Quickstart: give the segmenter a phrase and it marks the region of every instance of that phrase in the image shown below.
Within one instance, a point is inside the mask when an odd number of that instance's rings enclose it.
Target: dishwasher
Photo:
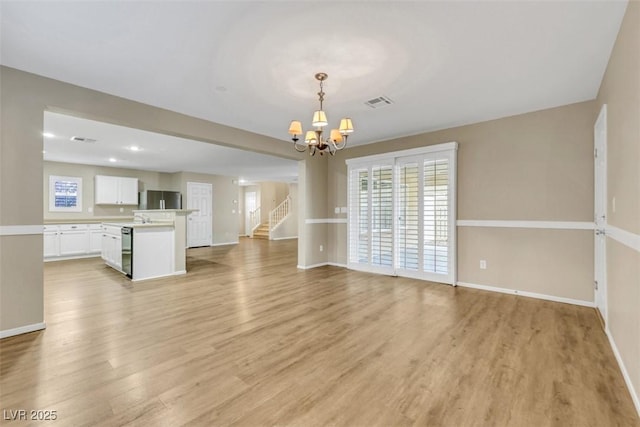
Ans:
[[[122,271],[130,278],[132,278],[133,262],[133,227],[121,227],[121,234],[122,238],[121,242],[122,248],[121,255],[122,253]]]

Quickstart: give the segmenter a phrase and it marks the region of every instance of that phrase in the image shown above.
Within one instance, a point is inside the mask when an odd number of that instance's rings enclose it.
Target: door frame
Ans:
[[[607,272],[606,267],[606,236],[605,232],[607,225],[607,104],[603,104],[594,126],[594,241],[594,305],[601,315],[606,330],[608,326]]]
[[[356,158],[347,159],[348,192],[347,245],[347,268],[355,270],[382,274],[397,275],[446,284],[457,285],[457,174],[457,142],[448,142],[414,149],[410,149]],[[404,160],[413,158],[420,159],[421,164],[427,157],[431,157],[436,153],[447,158],[449,171],[449,200],[447,222],[448,220],[448,255],[449,267],[447,276],[423,271],[417,272],[398,268],[396,262],[398,249],[397,244],[397,170]],[[384,267],[371,265],[371,239],[369,239],[368,254],[369,263],[363,263],[352,261],[352,252],[354,244],[353,230],[357,224],[352,221],[358,209],[353,205],[354,191],[353,173],[359,170],[367,170],[367,182],[373,182],[373,168],[391,164],[393,171],[394,189],[392,193],[393,205],[393,236],[392,267]],[[367,209],[372,210],[371,187],[368,185],[368,194]],[[368,215],[368,233],[372,232],[372,215]],[[421,255],[424,248],[420,247]],[[424,202],[421,196],[421,204]],[[424,191],[422,187],[420,194]]]

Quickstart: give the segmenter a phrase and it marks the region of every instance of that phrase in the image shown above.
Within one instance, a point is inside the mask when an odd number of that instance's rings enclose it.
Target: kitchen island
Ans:
[[[102,257],[107,265],[123,273],[135,281],[168,276],[176,274],[175,269],[174,244],[175,232],[173,223],[134,223],[103,223]]]
[[[134,222],[123,223],[111,222],[102,223],[103,234],[102,256],[106,264],[130,277],[133,281],[137,281],[186,273],[186,216],[194,210],[134,210]]]

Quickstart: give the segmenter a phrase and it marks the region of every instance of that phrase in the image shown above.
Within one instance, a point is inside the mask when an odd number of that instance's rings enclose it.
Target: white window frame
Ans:
[[[82,196],[83,190],[81,177],[74,177],[50,175],[49,178],[49,212],[82,212]],[[55,190],[57,182],[68,182],[75,183],[77,186],[76,202],[75,206],[56,206],[55,201],[55,197],[56,195]]]
[[[389,163],[393,164],[394,189],[397,185],[396,173],[398,164],[405,158],[440,152],[447,152],[450,184],[448,196],[450,201],[448,212],[448,242],[449,246],[448,255],[449,268],[447,275],[418,274],[414,275],[403,271],[399,275],[427,280],[435,280],[455,286],[457,279],[457,228],[456,224],[457,212],[457,156],[458,142],[449,142],[412,149],[403,150],[362,157],[347,159],[348,202],[347,247],[347,267],[351,269],[377,273],[398,275],[398,270],[396,266],[397,242],[397,208],[396,191],[393,192],[394,226],[394,231],[393,243],[394,247],[392,269],[382,268],[361,263],[355,263],[351,261],[351,218],[352,189],[351,174],[352,170],[368,168],[370,175],[371,167]]]

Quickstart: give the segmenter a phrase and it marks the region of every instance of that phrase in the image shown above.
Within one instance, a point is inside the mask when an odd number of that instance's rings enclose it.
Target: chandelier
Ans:
[[[323,128],[328,125],[327,116],[323,109],[324,94],[323,87],[323,83],[329,76],[325,73],[318,73],[314,76],[319,82],[320,90],[318,93],[320,106],[319,110],[314,112],[312,122],[312,126],[316,129],[307,131],[303,142],[307,145],[298,144],[299,139],[298,136],[303,134],[301,121],[293,120],[290,125],[288,133],[292,136],[294,147],[298,152],[303,152],[309,149],[309,154],[313,156],[318,151],[322,156],[326,149],[333,156],[337,150],[345,148],[349,134],[354,131],[351,118],[343,118],[340,122],[339,128],[331,130],[328,137],[323,137]]]

